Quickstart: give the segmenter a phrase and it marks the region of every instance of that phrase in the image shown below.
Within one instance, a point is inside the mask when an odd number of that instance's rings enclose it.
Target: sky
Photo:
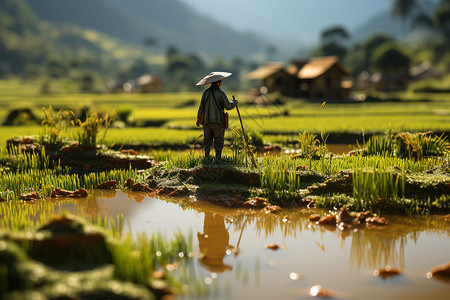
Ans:
[[[219,1],[209,0],[180,0],[190,5],[195,10],[220,22],[240,31],[261,32],[265,34],[283,39],[290,39],[294,36],[299,36],[299,42],[317,42],[323,30],[337,25],[342,26],[350,33],[370,18],[382,12],[390,11],[392,0],[223,0]]]

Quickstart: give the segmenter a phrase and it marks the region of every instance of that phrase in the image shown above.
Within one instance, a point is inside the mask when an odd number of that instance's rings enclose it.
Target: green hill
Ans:
[[[44,47],[40,47],[42,40],[38,38],[40,23],[28,6],[22,0],[0,0],[0,74],[7,71],[14,72],[19,70],[29,63],[38,60],[44,53]]]
[[[226,57],[241,56],[247,56],[266,51],[267,43],[263,39],[252,34],[245,34],[234,31],[227,26],[215,22],[207,16],[199,15],[179,0],[82,0],[72,1],[50,0],[26,0],[30,6],[41,19],[61,23],[75,24],[81,27],[93,29],[124,41],[138,45],[142,45],[143,41],[150,37],[155,41],[154,49],[162,53],[170,46],[174,46],[183,52],[192,52],[199,53],[209,56],[220,54]],[[230,22],[238,22],[230,16]]]
[[[51,76],[63,73],[65,75],[73,69],[95,70],[96,72],[105,74],[117,72],[117,68],[123,63],[141,58],[146,55],[144,47],[129,44],[92,29],[87,29],[73,24],[43,21],[37,16],[24,0],[0,0],[0,76],[11,74],[19,74],[26,75],[37,72],[42,74],[43,70],[47,71],[52,68]]]

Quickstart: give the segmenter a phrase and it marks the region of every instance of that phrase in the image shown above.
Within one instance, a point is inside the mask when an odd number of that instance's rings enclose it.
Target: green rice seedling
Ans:
[[[384,136],[379,136],[377,135],[371,136],[367,142],[363,141],[363,147],[362,147],[367,155],[389,156],[393,156],[395,152],[392,129],[389,129]],[[361,148],[361,147],[358,142],[358,147]]]
[[[61,211],[61,201],[55,204],[47,201],[42,201],[38,202],[33,205],[22,203],[8,201],[0,204],[0,227],[5,230],[18,231],[31,229],[43,224],[51,218],[56,212]]]
[[[264,168],[261,174],[261,188],[264,188],[270,191],[279,191],[297,192],[300,188],[300,177],[293,171],[287,171],[286,169],[282,170],[277,170],[270,168]]]
[[[299,133],[299,137],[298,140],[300,144],[301,154],[304,156],[302,157],[311,158],[315,156],[318,156],[319,144],[319,140],[318,140],[316,135],[314,134],[309,133],[305,130],[303,133]]]
[[[44,107],[42,108],[44,119],[40,124],[45,127],[44,133],[40,138],[48,137],[48,142],[52,144],[56,143],[61,141],[61,132],[66,133],[67,129],[72,123],[75,118],[74,112],[70,110],[59,110],[55,115],[51,105],[47,108]]]
[[[417,160],[422,158],[422,151],[420,146],[417,141],[413,138],[415,137],[409,133],[401,133],[396,136],[397,150],[397,156],[402,157],[414,158]]]
[[[199,152],[192,152],[188,153],[173,153],[173,155],[167,157],[167,161],[166,164],[168,168],[188,168],[186,169],[192,168],[203,165],[205,159],[203,154]]]
[[[300,144],[301,152],[301,156],[308,159],[309,161],[309,170],[313,169],[312,168],[312,159],[316,157],[320,157],[321,151],[326,151],[326,148],[322,149],[320,142],[315,134],[311,134],[306,132],[306,129],[303,133],[299,133],[299,137],[298,140]],[[323,134],[324,136],[324,132],[323,130]]]
[[[332,194],[334,195],[321,196],[317,196],[315,200],[315,205],[313,205],[317,208],[324,208],[330,210],[335,210],[336,208],[345,207],[355,207],[355,202],[358,202],[352,197],[348,196],[344,194]]]
[[[272,203],[279,203],[288,200],[298,193],[301,186],[300,176],[296,172],[294,161],[292,159],[284,157],[280,158],[272,157],[267,157],[261,161],[260,176],[261,187],[265,192]]]
[[[23,151],[20,147],[16,146],[11,146],[7,148],[0,148],[0,163],[6,164],[9,168],[15,171],[21,171],[33,169],[40,169],[55,168],[61,170],[60,166],[55,166],[49,159],[45,151],[45,148],[41,148],[41,150],[36,152],[31,152]]]
[[[330,166],[329,164],[328,168],[325,164],[325,162],[327,151],[327,146],[326,142],[328,138],[328,134],[326,134],[324,129],[322,129],[321,132],[321,141],[319,149],[320,154],[321,166],[322,172],[327,173],[328,170],[327,170]],[[331,163],[331,161],[332,155],[329,156],[330,160],[330,165]]]
[[[232,151],[233,155],[233,159],[236,163],[239,161],[244,160],[245,163],[252,164],[252,166],[256,168],[256,158],[255,148],[253,145],[253,139],[251,135],[245,132],[245,134],[235,127],[233,127],[232,130],[233,135],[232,136],[232,145],[229,147]]]
[[[445,162],[445,158],[441,157],[433,157],[425,158],[420,161],[417,161],[408,159],[404,159],[396,157],[368,156],[344,156],[342,157],[333,157],[329,166],[329,174],[335,174],[342,170],[350,170],[368,168],[374,167],[379,169],[396,168],[403,170],[407,170],[411,172],[421,172],[429,170],[437,166],[441,165]],[[322,170],[313,164],[313,170],[321,171]]]
[[[111,180],[116,180],[120,184],[124,184],[129,177],[135,180],[140,180],[142,176],[137,170],[131,168],[127,170],[113,170],[102,172],[94,172],[82,175],[82,176],[75,175],[71,175],[78,179],[79,185],[80,187],[88,189],[93,189],[97,187],[100,183]]]
[[[52,169],[27,169],[20,172],[14,172],[0,171],[0,191],[7,200],[15,200],[19,199],[20,194],[34,191],[38,193],[40,197],[48,197],[51,193],[53,188],[57,187],[62,189],[71,190],[75,190],[80,188],[93,189],[102,182],[110,180],[117,180],[120,184],[124,184],[128,178],[136,179],[140,179],[141,175],[135,169],[123,170],[113,170],[105,172],[91,173],[82,175],[74,174],[62,174],[60,168]]]
[[[371,169],[358,169],[353,172],[352,180],[353,186],[353,196],[356,200],[355,205],[357,210],[386,210],[387,207],[398,198],[404,196],[405,186],[405,176],[403,171],[401,175],[388,170],[382,170],[373,168]]]
[[[413,158],[417,160],[421,159],[425,156],[430,156],[443,155],[446,151],[446,149],[449,145],[449,143],[445,137],[433,135],[431,132],[413,134],[405,132],[397,135],[395,138],[397,146],[396,151],[397,156],[404,157]]]
[[[109,127],[114,119],[115,116],[109,117],[107,113],[104,119],[100,117],[97,112],[90,113],[85,121],[81,121],[81,120],[77,118],[76,123],[80,126],[80,130],[78,134],[78,142],[81,144],[96,145],[97,141],[97,136],[101,130],[104,125],[105,129],[103,136],[100,140],[101,142],[106,135]]]
[[[450,145],[445,136],[444,138],[443,135],[439,136],[428,134],[416,134],[415,139],[420,148],[422,153],[422,157],[425,156],[430,156],[442,155],[446,152],[446,148]]]

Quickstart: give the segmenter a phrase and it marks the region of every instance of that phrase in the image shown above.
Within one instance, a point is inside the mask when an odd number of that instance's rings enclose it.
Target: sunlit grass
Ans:
[[[19,150],[14,148],[9,151],[0,146],[0,162],[3,167],[0,170],[0,196],[8,200],[18,200],[21,193],[37,192],[40,197],[44,198],[49,196],[53,188],[59,188],[67,190],[76,190],[80,188],[91,189],[96,188],[98,184],[110,180],[116,180],[119,185],[125,183],[128,178],[137,179],[141,177],[135,169],[123,170],[115,170],[100,172],[93,172],[85,174],[72,174],[58,165],[53,165],[49,160],[44,151],[36,153],[23,153]]]
[[[316,114],[321,103],[310,103],[303,101],[291,99],[285,105],[277,106],[264,106],[250,105],[241,99],[240,110],[246,128],[272,134],[284,133],[296,134],[305,130],[317,133],[324,129],[327,133],[346,132],[381,132],[390,126],[394,133],[405,131],[415,132],[432,130],[437,131],[448,131],[450,127],[448,120],[450,113],[450,103],[448,95],[437,94],[414,94],[415,99],[424,101],[387,102],[348,104],[327,102],[326,106],[320,110],[320,117]],[[43,118],[41,107],[51,105],[56,108],[70,108],[78,110],[84,107],[89,107],[99,112],[111,114],[114,110],[118,110],[125,105],[129,106],[131,116],[135,121],[142,122],[154,120],[164,121],[164,127],[189,128],[194,128],[197,110],[202,92],[138,94],[92,94],[70,93],[40,94],[39,82],[22,81],[14,79],[0,81],[0,106],[2,110],[0,118],[4,119],[9,109],[29,107],[38,118]],[[239,121],[235,111],[230,111],[230,127],[240,127]],[[384,97],[401,96],[392,94]],[[406,92],[403,97],[410,99]],[[182,131],[176,134],[183,135]],[[237,94],[238,98],[243,95]]]

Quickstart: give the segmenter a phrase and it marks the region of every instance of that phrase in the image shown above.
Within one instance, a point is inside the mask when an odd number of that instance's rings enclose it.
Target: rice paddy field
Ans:
[[[250,104],[245,93],[232,92],[238,99],[243,123],[254,144],[243,138],[236,112],[230,111],[230,128],[226,134],[226,149],[220,162],[205,160],[201,148],[203,130],[194,126],[201,93],[129,94],[66,94],[63,82],[55,83],[52,94],[40,94],[39,84],[10,79],[0,82],[0,120],[6,120],[11,110],[29,108],[38,121],[21,114],[10,126],[0,126],[0,299],[180,299],[303,299],[314,297],[345,299],[446,299],[450,285],[450,157],[448,135],[450,124],[450,95],[444,93],[422,94],[382,94],[377,102],[334,103],[325,99],[315,102],[283,98],[283,105],[266,105],[278,102],[275,94],[262,97],[263,105]],[[57,110],[73,110],[76,119],[83,106],[99,113],[70,126],[58,120]],[[353,145],[343,152],[332,152],[332,144]],[[105,126],[105,116],[115,114],[117,121]],[[48,117],[50,105],[53,109],[54,124]]]
[[[240,101],[240,111],[247,130],[263,134],[264,142],[268,144],[296,140],[298,133],[306,131],[318,134],[324,129],[332,138],[342,133],[368,134],[373,133],[383,134],[388,129],[398,132],[408,131],[415,132],[432,130],[437,133],[448,132],[450,125],[450,95],[446,93],[414,94],[405,93],[400,95],[392,93],[380,95],[380,99],[397,99],[397,101],[388,101],[352,103],[334,103],[325,98],[313,103],[296,99],[284,99],[285,105],[272,105],[278,98],[269,95],[263,96],[261,102],[268,105],[254,105],[247,101],[245,93],[226,91],[230,98],[234,93]],[[105,140],[107,144],[133,143],[160,144],[165,140],[169,144],[193,143],[202,132],[195,124],[196,116],[202,90],[196,93],[128,94],[71,94],[57,93],[57,87],[54,94],[40,94],[39,84],[14,80],[0,82],[0,120],[4,121],[10,111],[16,108],[30,108],[38,120],[43,118],[42,108],[51,106],[55,109],[72,109],[79,112],[84,106],[105,114],[123,113],[133,126],[121,129],[111,128]],[[22,135],[39,133],[39,126],[12,127],[0,128],[3,137],[7,130],[14,135],[16,131]],[[239,120],[235,111],[230,111],[230,127],[240,128]],[[34,124],[25,120],[21,125]],[[323,101],[327,104],[321,108]],[[349,144],[355,141],[344,141]],[[338,137],[332,140],[340,141]]]

